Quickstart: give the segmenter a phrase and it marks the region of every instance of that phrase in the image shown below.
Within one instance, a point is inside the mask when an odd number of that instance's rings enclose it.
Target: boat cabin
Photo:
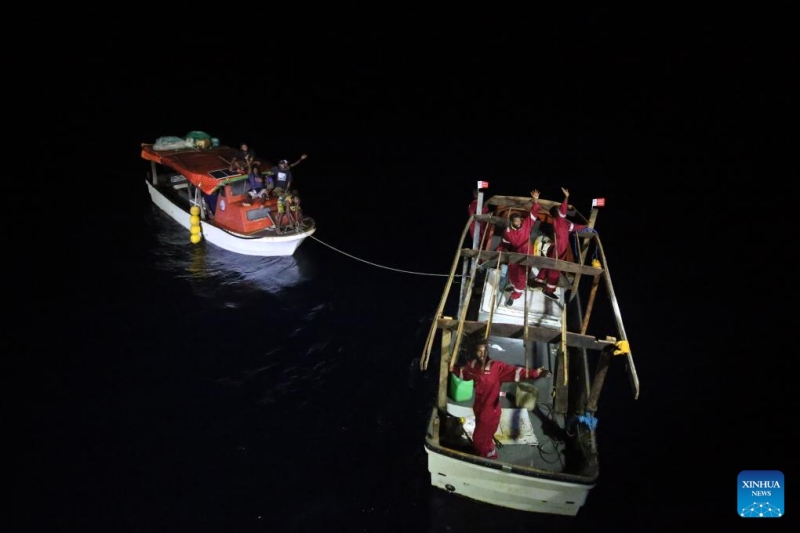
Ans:
[[[213,219],[215,224],[231,232],[248,235],[269,230],[274,231],[278,209],[278,198],[271,196],[265,200],[261,198],[252,199],[248,194],[250,183],[247,176],[236,170],[229,170],[229,163],[235,155],[235,149],[225,146],[205,148],[189,148],[169,150],[155,150],[152,144],[142,144],[142,158],[151,162],[151,179],[153,185],[170,194],[177,203],[201,207],[200,217],[204,220]],[[262,168],[271,168],[271,163],[262,160]]]

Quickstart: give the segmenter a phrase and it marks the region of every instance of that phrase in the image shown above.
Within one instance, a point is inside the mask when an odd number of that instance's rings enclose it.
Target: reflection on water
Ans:
[[[167,216],[162,214],[152,220],[152,230],[155,237],[149,250],[158,268],[169,273],[176,278],[188,280],[199,296],[227,301],[227,306],[239,306],[232,303],[249,294],[257,295],[265,293],[276,295],[306,280],[294,256],[276,257],[264,257],[248,256],[227,251],[203,241],[193,245],[189,240],[189,233]]]

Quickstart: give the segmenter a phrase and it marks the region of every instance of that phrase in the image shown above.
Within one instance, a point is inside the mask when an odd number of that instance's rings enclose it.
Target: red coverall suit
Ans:
[[[500,395],[501,383],[539,378],[540,374],[538,368],[526,370],[525,368],[490,359],[486,362],[485,369],[481,370],[480,362],[473,360],[462,367],[455,368],[453,373],[466,380],[474,380],[474,401],[473,406],[476,422],[472,440],[476,453],[482,457],[497,458],[493,437],[498,428],[501,416]]]
[[[568,208],[568,203],[566,197],[562,202],[559,208],[559,216],[553,219],[553,223],[555,239],[555,246],[550,246],[547,253],[548,257],[555,258],[557,253],[558,260],[568,260],[567,252],[569,248],[569,233],[573,231],[578,231],[588,226],[574,223],[566,219]],[[542,268],[536,276],[536,280],[540,282],[546,282],[545,292],[552,294],[557,287],[560,274],[558,270]],[[537,201],[532,208],[533,218],[538,215],[540,205]]]
[[[526,254],[530,254],[530,238],[531,230],[536,219],[539,205],[537,201],[532,207],[530,216],[524,218],[520,227],[516,229],[511,225],[504,231],[500,245],[497,247],[497,251],[506,251]],[[507,275],[509,280],[513,286],[513,290],[511,296],[513,300],[520,298],[526,289],[526,276],[525,267],[517,263],[508,265]]]

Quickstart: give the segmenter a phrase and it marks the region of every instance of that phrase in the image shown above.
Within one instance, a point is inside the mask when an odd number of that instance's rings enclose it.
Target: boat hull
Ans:
[[[491,468],[446,455],[426,446],[428,465],[432,485],[449,492],[471,499],[494,505],[523,511],[571,516],[575,516],[584,504],[590,491],[595,486],[560,481],[532,475],[524,475]]]
[[[201,220],[200,225],[203,238],[209,243],[226,250],[244,255],[269,257],[282,256],[291,256],[305,239],[314,233],[316,228],[314,227],[301,232],[272,236],[252,237],[237,235],[218,227],[206,220]],[[145,180],[151,199],[155,205],[177,222],[188,230],[191,226],[189,208],[175,204],[147,180]]]

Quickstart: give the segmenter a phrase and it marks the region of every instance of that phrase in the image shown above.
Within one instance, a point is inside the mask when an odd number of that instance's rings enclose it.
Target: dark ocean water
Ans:
[[[793,240],[797,138],[795,28],[778,27],[796,17],[749,7],[737,21],[735,8],[684,11],[583,9],[521,16],[506,10],[494,29],[482,12],[474,29],[411,8],[333,18],[276,14],[272,5],[248,9],[247,32],[220,8],[128,9],[110,23],[57,6],[35,7],[32,15],[15,17],[6,56],[13,79],[5,85],[8,114],[24,124],[7,126],[7,152],[17,165],[3,177],[7,201],[13,206],[4,231],[6,278],[5,334],[7,476],[7,532],[339,531],[502,532],[607,530],[668,531],[702,525],[713,531],[787,530],[799,512],[794,490],[795,376],[793,285],[797,259]],[[423,441],[434,392],[435,357],[424,374],[417,366],[446,278],[452,262],[476,180],[490,181],[489,193],[526,196],[533,188],[558,201],[562,185],[571,191],[571,203],[586,214],[594,197],[607,198],[597,223],[642,387],[634,400],[621,361],[613,361],[599,402],[598,433],[600,480],[576,518],[526,514],[466,501],[430,488]],[[186,231],[149,204],[139,144],[202,130],[229,145],[247,142],[262,157],[274,160],[310,155],[294,172],[306,212],[318,220],[318,231],[290,259],[249,259],[190,243]],[[786,515],[780,519],[738,519],[736,476],[743,470],[780,470],[786,475]],[[596,308],[591,322],[613,323]]]
[[[247,258],[189,241],[187,232],[150,204],[134,138],[126,169],[119,171],[119,201],[90,214],[76,212],[41,256],[50,281],[41,296],[23,298],[11,338],[12,352],[26,363],[10,373],[25,392],[10,401],[22,414],[12,515],[13,531],[481,531],[582,530],[597,527],[664,530],[696,521],[736,529],[736,477],[743,469],[789,469],[787,367],[757,316],[744,319],[724,293],[696,299],[721,282],[711,274],[716,260],[690,250],[676,256],[672,225],[685,222],[670,212],[652,217],[666,197],[628,180],[637,173],[702,194],[742,167],[711,158],[702,169],[690,167],[697,154],[654,144],[634,157],[613,142],[577,145],[515,140],[495,144],[390,140],[359,146],[317,140],[276,148],[274,156],[309,152],[309,159],[294,170],[307,213],[317,219],[319,231],[290,258]],[[573,204],[588,214],[592,196],[608,198],[597,222],[641,381],[641,398],[634,400],[621,361],[613,361],[598,408],[601,479],[576,518],[521,513],[463,500],[430,487],[423,442],[428,415],[433,403],[438,357],[422,373],[418,362],[451,265],[476,179],[488,179],[491,193],[522,195],[537,187],[547,199],[560,199],[560,185],[571,189]],[[739,337],[742,326],[764,331],[761,354],[746,351]],[[660,152],[672,154],[657,170],[645,163]],[[250,140],[266,157],[268,138]],[[596,320],[613,325],[609,314],[596,309]]]

